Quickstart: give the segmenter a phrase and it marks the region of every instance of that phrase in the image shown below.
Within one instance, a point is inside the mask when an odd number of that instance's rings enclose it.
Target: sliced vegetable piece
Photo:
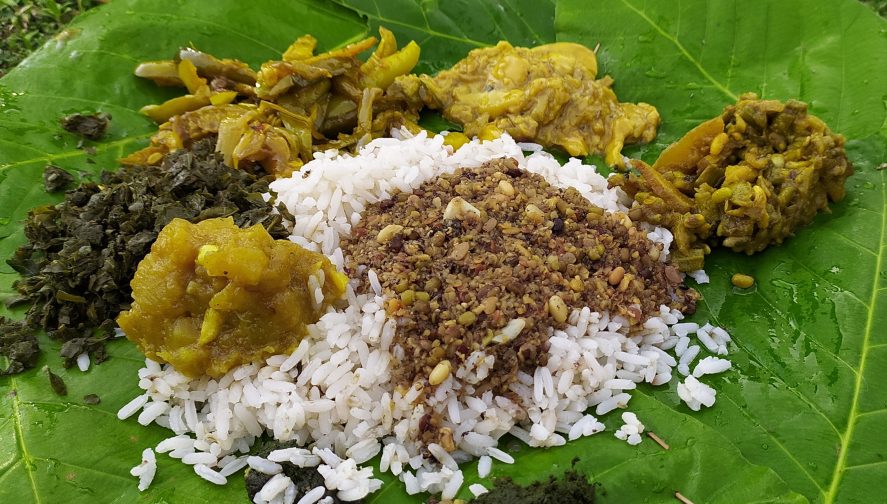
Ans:
[[[140,112],[158,123],[164,123],[174,116],[180,115],[188,112],[193,111],[210,104],[210,97],[207,95],[186,95],[179,97],[173,98],[159,105],[148,105],[141,108]]]
[[[630,164],[639,171],[643,176],[645,181],[649,186],[650,190],[673,208],[675,212],[682,213],[691,211],[693,207],[693,201],[674,187],[671,183],[664,178],[662,174],[641,160],[633,159]]]
[[[157,84],[161,86],[182,86],[184,85],[178,74],[178,69],[176,63],[171,60],[163,60],[161,61],[152,61],[140,63],[135,69],[134,74],[139,77],[152,80]]]
[[[699,160],[709,154],[711,144],[714,138],[724,131],[724,121],[720,115],[710,120],[704,122],[695,127],[679,140],[666,148],[653,164],[653,168],[659,172],[675,170],[688,174],[696,173],[696,166]]]
[[[185,48],[179,51],[178,56],[180,60],[187,60],[194,64],[200,74],[204,76],[222,76],[240,83],[254,85],[256,80],[256,72],[250,68],[247,64],[235,59],[220,59],[192,48]]]
[[[190,60],[183,60],[179,62],[177,69],[178,75],[180,79],[191,94],[196,94],[200,88],[207,85],[207,81],[198,75],[195,65]]]
[[[380,59],[378,62],[368,67],[369,62],[360,69],[364,72],[362,82],[367,87],[387,88],[394,81],[396,77],[409,73],[415,66],[418,62],[421,50],[419,46],[413,40],[403,48],[395,53]]]
[[[310,34],[306,34],[292,43],[282,55],[282,59],[285,61],[290,61],[303,60],[312,57],[317,44],[317,39]]]

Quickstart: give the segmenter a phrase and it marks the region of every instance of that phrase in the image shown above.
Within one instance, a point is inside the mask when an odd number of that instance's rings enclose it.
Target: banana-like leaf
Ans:
[[[887,395],[879,387],[887,375],[887,259],[887,217],[885,213],[887,142],[887,37],[887,23],[858,2],[724,1],[643,2],[636,0],[503,1],[445,2],[341,0],[342,5],[310,0],[240,2],[236,0],[171,2],[117,0],[89,12],[0,81],[0,258],[6,259],[24,240],[21,224],[29,208],[58,200],[42,191],[42,168],[50,162],[92,178],[102,169],[113,169],[117,158],[146,144],[155,126],[136,110],[175,95],[130,75],[137,61],[170,58],[178,47],[189,44],[218,56],[239,58],[254,65],[279,55],[299,34],[312,33],[324,50],[352,42],[384,25],[397,33],[401,44],[414,38],[424,49],[419,71],[431,72],[454,63],[471,49],[506,39],[518,46],[561,40],[599,48],[600,71],[614,76],[620,99],[657,105],[664,120],[656,143],[627,151],[651,161],[663,147],[749,90],[770,98],[800,98],[835,131],[845,134],[857,173],[848,182],[848,198],[781,246],[752,257],[717,251],[706,264],[713,283],[701,287],[705,299],[695,319],[725,326],[734,337],[731,372],[707,380],[719,390],[715,407],[695,414],[678,400],[674,385],[636,390],[630,406],[650,428],[671,445],[667,452],[649,440],[633,448],[609,434],[621,424],[615,413],[604,419],[609,431],[555,449],[531,450],[512,440],[505,444],[515,453],[515,465],[496,464],[492,476],[509,476],[522,483],[561,474],[572,465],[602,485],[600,502],[673,502],[676,490],[696,502],[877,502],[887,474],[887,442],[879,427],[887,417]],[[171,434],[163,428],[116,420],[116,410],[139,392],[136,373],[142,362],[139,352],[125,340],[110,344],[111,359],[85,373],[61,368],[57,344],[41,338],[44,354],[37,368],[17,376],[0,378],[0,502],[247,502],[242,480],[235,475],[226,487],[212,486],[176,460],[159,454],[157,478],[142,495],[128,471],[139,462],[141,451]],[[78,147],[79,139],[59,129],[58,118],[69,113],[100,111],[114,116],[107,138]],[[423,502],[406,495],[401,484],[386,476],[384,488],[367,499],[375,503]],[[753,274],[759,283],[750,293],[733,289],[728,280],[734,272]],[[53,394],[43,364],[47,364],[68,383],[68,397]],[[0,262],[0,296],[11,294],[15,273]],[[461,497],[468,497],[467,484],[479,481],[470,463]],[[95,393],[102,397],[99,405],[85,405],[82,396]]]

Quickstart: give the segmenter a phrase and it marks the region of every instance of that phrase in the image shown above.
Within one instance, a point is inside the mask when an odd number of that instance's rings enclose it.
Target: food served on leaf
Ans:
[[[656,108],[646,103],[620,103],[612,89],[613,79],[608,76],[596,80],[598,67],[595,52],[581,45],[561,42],[530,48],[515,47],[503,40],[493,47],[476,49],[451,68],[434,75],[409,75],[397,78],[387,93],[393,96],[402,96],[416,109],[426,106],[434,110],[441,110],[445,118],[463,125],[465,135],[492,138],[505,131],[516,140],[534,142],[547,147],[560,147],[572,156],[603,155],[608,165],[623,165],[621,150],[625,144],[651,141],[655,138],[660,119]]]
[[[50,164],[45,167],[43,174],[44,191],[51,193],[60,191],[67,188],[73,183],[74,177],[62,168]]]
[[[483,493],[471,501],[476,504],[494,504],[507,503],[534,504],[564,503],[577,504],[595,504],[596,500],[597,486],[589,482],[587,477],[574,469],[570,469],[559,478],[550,475],[547,481],[540,480],[525,486],[517,484],[509,478],[496,478],[494,482],[495,486],[487,493]],[[574,468],[578,459],[573,459]]]
[[[674,253],[675,261],[682,271],[700,270],[711,245],[719,244],[738,252],[754,254],[793,235],[797,229],[810,223],[819,211],[828,210],[828,201],[839,202],[845,195],[844,183],[854,171],[845,154],[843,136],[832,133],[820,119],[807,113],[807,104],[794,100],[783,103],[775,100],[762,100],[752,93],[742,95],[737,104],[726,107],[722,115],[701,124],[663,152],[652,167],[636,159],[632,164],[641,174],[615,175],[610,183],[623,189],[637,201],[629,214],[634,219],[668,227],[674,235],[676,249]]]
[[[179,371],[190,377],[205,375],[219,377],[234,367],[293,350],[305,333],[307,324],[314,324],[327,307],[341,299],[347,278],[333,267],[328,258],[285,240],[274,240],[264,227],[258,224],[242,230],[230,217],[204,220],[196,224],[175,218],[160,232],[148,255],[140,262],[132,283],[133,306],[117,318],[117,323],[129,339],[136,343],[145,355],[158,361],[171,363]]]
[[[228,167],[214,151],[213,140],[208,139],[164,157],[161,167],[145,166],[124,167],[115,172],[104,172],[99,183],[87,182],[66,193],[62,203],[35,208],[30,211],[23,228],[28,241],[6,262],[22,276],[14,285],[20,296],[11,303],[30,303],[27,320],[31,333],[42,328],[53,338],[62,342],[61,352],[67,366],[90,353],[94,362],[105,360],[104,343],[114,337],[114,318],[130,305],[130,283],[139,262],[148,252],[159,231],[175,217],[195,222],[212,217],[233,216],[239,226],[261,224],[277,239],[289,235],[284,224],[286,209],[273,210],[275,199],[271,194],[267,202],[262,195],[268,192],[268,181],[253,174],[262,170],[245,165],[239,171]],[[0,351],[7,355],[31,355],[37,344],[33,337],[21,338],[27,331],[10,331],[4,339],[10,344],[0,345]],[[20,341],[23,347],[11,346]]]
[[[39,344],[34,329],[28,326],[27,322],[8,319],[0,315],[0,355],[5,360],[0,367],[0,375],[10,375],[22,372],[35,366],[40,355]]]
[[[487,357],[496,363],[485,377],[472,381],[478,392],[508,393],[519,372],[530,373],[547,362],[551,328],[565,329],[570,313],[585,308],[623,318],[633,328],[660,314],[661,305],[686,314],[693,313],[698,293],[683,286],[678,270],[662,261],[662,244],[651,241],[624,213],[606,213],[574,189],[553,187],[542,176],[521,170],[514,159],[496,159],[474,169],[459,169],[426,182],[411,192],[395,192],[392,197],[367,207],[360,222],[342,244],[352,276],[364,267],[376,272],[387,301],[386,312],[399,321],[393,342],[403,350],[404,358],[392,363],[395,380],[406,388],[418,382],[436,387],[467,362]],[[454,442],[438,440],[440,419],[434,417],[422,437],[447,446]]]
[[[215,57],[191,48],[181,49],[176,59],[143,63],[134,71],[137,76],[150,79],[161,85],[184,86],[189,93],[158,105],[145,106],[141,111],[160,124],[159,131],[152,137],[150,146],[123,158],[124,164],[157,165],[164,154],[188,146],[197,139],[218,134],[216,149],[224,155],[226,163],[235,168],[245,161],[260,163],[270,175],[287,176],[312,158],[313,151],[349,148],[387,134],[390,129],[405,126],[418,131],[416,111],[406,110],[399,101],[384,97],[384,91],[397,76],[408,73],[418,61],[420,49],[414,41],[398,50],[394,35],[388,29],[380,28],[381,43],[371,37],[339,49],[315,55],[316,39],[310,35],[301,36],[282,54],[282,59],[265,62],[257,73],[243,62]],[[357,55],[376,46],[368,61],[358,60]]]
[[[638,384],[664,385],[678,375],[677,395],[692,411],[713,406],[717,392],[701,378],[728,370],[726,330],[681,320],[694,312],[700,294],[685,285],[678,269],[687,269],[687,226],[668,232],[675,219],[626,206],[625,194],[576,158],[563,165],[536,145],[518,144],[514,138],[560,147],[575,155],[602,153],[610,164],[621,164],[624,143],[653,140],[660,117],[652,105],[618,103],[608,77],[598,80],[595,52],[574,44],[557,43],[526,50],[505,43],[477,51],[436,77],[408,75],[419,55],[414,42],[398,51],[392,34],[382,28],[382,41],[366,63],[356,57],[376,43],[372,38],[315,57],[315,39],[306,35],[256,73],[244,64],[185,48],[176,60],[141,64],[136,73],[164,85],[185,86],[189,94],[142,110],[162,124],[149,147],[126,158],[122,182],[76,189],[66,203],[90,218],[70,227],[68,241],[120,235],[119,242],[73,243],[81,259],[101,250],[102,264],[123,262],[119,274],[131,280],[133,303],[82,294],[107,277],[85,267],[72,287],[51,292],[31,279],[31,292],[45,296],[33,309],[62,335],[76,315],[80,332],[65,345],[76,359],[112,335],[112,317],[148,358],[138,377],[143,393],[117,412],[122,420],[136,413],[143,426],[154,422],[175,432],[155,448],[194,466],[196,474],[217,485],[248,465],[247,486],[253,502],[357,501],[383,486],[368,463],[378,456],[380,470],[401,479],[410,495],[426,492],[453,500],[466,479],[458,465],[477,457],[479,477],[487,478],[493,463],[515,462],[498,444],[507,433],[531,447],[552,447],[606,430],[597,417],[627,407]],[[717,191],[732,190],[723,201],[757,204],[758,188],[733,165],[766,169],[779,152],[788,171],[803,161],[787,149],[841,148],[820,122],[788,106],[748,99],[712,126],[710,122],[664,154],[656,166],[639,168],[652,180],[618,176],[612,181],[640,200],[648,193],[660,198],[659,208],[686,200],[689,216],[757,217],[711,210]],[[414,123],[426,105],[465,125],[465,134],[429,135]],[[627,411],[616,437],[632,445],[642,442],[643,422]],[[132,473],[145,490],[157,472],[154,451],[149,447]],[[22,272],[45,266],[38,241],[21,250],[16,263]],[[109,290],[128,296],[123,277],[112,277]],[[808,128],[819,134],[812,147],[797,138]],[[102,324],[101,339],[82,336],[82,330]],[[254,443],[265,435],[276,447],[258,452]],[[259,169],[278,178],[267,185],[252,174]],[[733,247],[756,246],[732,233]],[[488,488],[476,482],[467,491],[481,496]],[[790,172],[770,170],[784,178],[805,180]],[[24,345],[20,365],[33,358]],[[838,162],[826,165],[837,177]],[[711,355],[695,362],[704,347]]]
[[[343,306],[331,307],[308,327],[295,349],[241,364],[220,375],[189,378],[187,370],[148,359],[139,376],[144,393],[122,408],[117,416],[138,415],[139,423],[166,425],[175,433],[156,448],[195,466],[195,473],[215,484],[224,484],[240,467],[249,466],[248,483],[255,502],[335,497],[346,502],[364,498],[382,486],[369,462],[378,456],[378,469],[400,479],[411,496],[425,491],[446,500],[465,493],[461,463],[477,457],[480,478],[489,476],[492,465],[515,462],[499,443],[507,433],[531,447],[556,446],[606,430],[597,417],[630,405],[632,390],[642,383],[662,386],[681,374],[680,397],[692,410],[714,405],[715,393],[702,376],[728,370],[730,362],[717,356],[694,362],[703,345],[713,354],[725,355],[731,337],[722,329],[680,320],[693,311],[697,295],[669,262],[670,232],[626,217],[623,193],[608,187],[606,179],[576,159],[562,165],[548,152],[526,155],[507,133],[492,141],[472,140],[455,151],[442,136],[402,129],[367,144],[355,154],[324,151],[291,177],[277,179],[269,186],[295,219],[289,240],[325,257],[349,275]],[[273,450],[248,457],[252,444],[264,433],[279,443]],[[153,476],[152,451],[135,470],[145,487]],[[153,324],[130,324],[123,315],[120,322],[126,332],[155,330]],[[200,263],[200,245],[193,243],[183,260]],[[633,444],[641,440],[620,428],[617,437]],[[206,322],[204,303],[190,312]],[[486,482],[469,485],[469,492],[483,493]],[[192,324],[188,341],[200,340],[198,328]],[[178,307],[174,297],[158,296],[160,302]],[[316,486],[307,490],[305,473]],[[305,470],[296,474],[286,463]]]
[[[100,140],[105,134],[110,122],[111,116],[105,113],[83,114],[70,114],[64,117],[60,120],[60,124],[63,129],[87,139],[95,141]]]

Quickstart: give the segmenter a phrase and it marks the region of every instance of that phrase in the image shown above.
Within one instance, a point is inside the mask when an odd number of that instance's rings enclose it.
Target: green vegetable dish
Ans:
[[[337,0],[159,2],[115,0],[85,11],[0,80],[0,502],[281,502],[517,502],[878,503],[887,472],[885,452],[887,316],[887,21],[858,0],[641,2],[636,0],[389,1]],[[560,131],[571,138],[608,139],[570,152],[593,155],[568,162],[561,139],[525,144],[547,124],[589,117],[608,103],[642,107],[645,121],[628,121],[618,113]],[[510,44],[482,75],[445,73],[472,106],[468,115],[451,113],[434,77],[480,49],[504,42]],[[144,341],[157,335],[204,360],[183,374],[145,357],[116,325],[119,319]],[[250,228],[267,255],[248,242],[175,243],[176,229]],[[237,333],[247,315],[276,319],[293,337],[281,343]],[[560,68],[570,69],[572,92],[604,93],[606,99],[583,113],[569,108],[578,98],[545,83]],[[135,271],[162,259],[177,267],[175,283],[160,273],[133,289]],[[307,315],[292,326],[280,307],[298,305]],[[132,312],[159,308],[165,316],[134,320]],[[170,242],[151,250],[159,234]]]

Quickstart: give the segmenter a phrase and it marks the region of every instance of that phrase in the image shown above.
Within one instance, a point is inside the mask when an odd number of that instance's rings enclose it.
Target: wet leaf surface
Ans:
[[[564,473],[577,455],[580,471],[602,484],[600,502],[674,502],[675,490],[697,502],[872,502],[887,475],[887,448],[881,428],[887,415],[887,396],[879,386],[887,376],[887,279],[886,170],[876,170],[887,157],[887,127],[883,75],[887,75],[887,23],[858,2],[756,2],[684,0],[679,4],[625,0],[539,2],[392,2],[347,0],[354,11],[315,1],[270,2],[177,2],[174,7],[144,0],[115,0],[75,21],[76,35],[62,42],[52,41],[0,81],[0,257],[7,258],[23,241],[21,221],[29,208],[60,200],[43,190],[43,168],[50,163],[88,178],[113,165],[115,159],[146,144],[154,125],[135,111],[144,104],[158,102],[175,94],[130,76],[137,61],[166,58],[187,42],[221,57],[237,57],[254,64],[275,56],[299,35],[310,31],[326,49],[357,39],[381,23],[395,31],[403,43],[413,37],[423,46],[424,72],[454,63],[469,49],[505,38],[518,45],[560,40],[598,45],[601,70],[613,76],[621,100],[650,102],[658,107],[664,122],[656,143],[628,151],[651,162],[662,148],[748,90],[770,98],[797,98],[810,102],[811,111],[848,138],[848,153],[858,172],[848,181],[848,198],[783,245],[751,258],[717,251],[706,265],[713,282],[701,288],[706,299],[695,319],[722,325],[734,335],[733,371],[705,379],[718,390],[718,403],[709,410],[693,414],[678,398],[674,386],[639,389],[629,408],[671,447],[667,452],[649,439],[633,448],[610,435],[622,423],[615,414],[605,419],[609,431],[557,449],[531,450],[509,440],[517,461],[513,466],[494,464],[493,476],[510,476],[520,483]],[[116,419],[116,410],[139,392],[136,373],[142,361],[137,349],[123,340],[108,345],[110,359],[86,372],[62,368],[58,345],[41,336],[44,352],[34,369],[19,376],[0,378],[0,502],[247,502],[242,478],[232,477],[228,487],[217,487],[198,478],[189,467],[160,454],[156,482],[142,495],[128,471],[140,461],[141,450],[171,435],[164,429]],[[59,128],[58,119],[66,114],[106,112],[114,117],[103,140],[78,146],[82,139]],[[370,498],[373,503],[421,502],[395,481]],[[57,371],[68,387],[68,397],[55,396],[40,369],[46,364]],[[732,288],[730,277],[737,272],[754,275],[758,285],[745,291]],[[0,263],[0,296],[12,295],[13,270]],[[474,465],[467,466],[465,486],[477,481]],[[102,402],[90,406],[79,399],[97,393]],[[22,312],[0,307],[0,314],[21,317]]]

